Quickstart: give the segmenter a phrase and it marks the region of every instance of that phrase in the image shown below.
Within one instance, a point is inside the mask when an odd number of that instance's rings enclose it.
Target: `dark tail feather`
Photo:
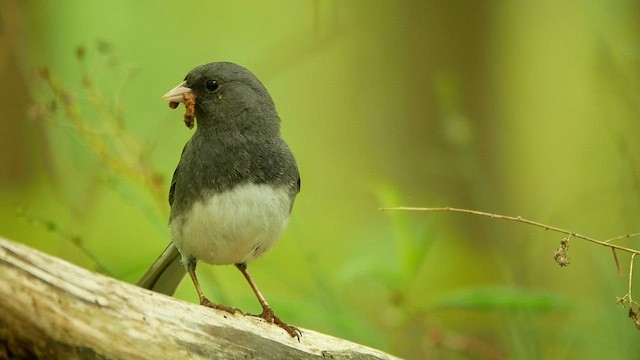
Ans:
[[[172,241],[160,256],[139,281],[137,285],[144,288],[168,295],[173,295],[181,281],[184,277],[186,273],[184,266],[180,262],[181,255]]]

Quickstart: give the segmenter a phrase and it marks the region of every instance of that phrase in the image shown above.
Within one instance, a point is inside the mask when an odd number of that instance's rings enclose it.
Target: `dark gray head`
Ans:
[[[181,94],[190,90],[195,96],[195,113],[197,121],[198,129],[212,129],[216,131],[234,130],[243,132],[252,130],[256,130],[266,135],[273,134],[279,134],[279,120],[272,99],[263,85],[250,71],[239,65],[228,62],[213,62],[193,68],[187,75],[184,83],[171,91],[180,94],[171,101],[180,101]]]

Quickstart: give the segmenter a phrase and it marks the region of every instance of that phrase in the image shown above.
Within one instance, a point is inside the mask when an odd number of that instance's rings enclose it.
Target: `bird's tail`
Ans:
[[[186,273],[184,266],[180,262],[181,255],[172,241],[160,256],[138,282],[137,285],[144,288],[168,295],[173,295],[181,281],[184,277]]]

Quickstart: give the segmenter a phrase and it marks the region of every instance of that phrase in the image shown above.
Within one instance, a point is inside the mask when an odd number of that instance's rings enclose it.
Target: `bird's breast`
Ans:
[[[287,187],[262,184],[244,183],[222,192],[209,191],[204,197],[181,215],[172,218],[170,225],[171,235],[176,246],[184,258],[191,257],[212,264],[230,264],[248,262],[264,253],[279,239],[287,226],[292,200]]]

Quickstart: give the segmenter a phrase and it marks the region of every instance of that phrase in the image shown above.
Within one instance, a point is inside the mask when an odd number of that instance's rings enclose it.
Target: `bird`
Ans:
[[[178,103],[186,103],[185,123],[190,109],[189,101],[195,97],[195,104],[190,104],[198,126],[184,147],[179,161],[173,174],[168,197],[170,207],[169,224],[171,242],[137,284],[145,288],[172,296],[185,274],[189,274],[202,305],[234,314],[239,309],[211,302],[204,294],[196,275],[197,261],[215,265],[235,265],[249,284],[262,308],[262,313],[257,316],[283,329],[294,338],[300,339],[301,331],[278,318],[247,271],[247,264],[269,250],[282,235],[286,228],[296,196],[300,192],[301,184],[299,171],[295,158],[280,132],[280,120],[271,96],[257,77],[246,68],[232,62],[213,62],[196,67],[187,73],[185,80],[162,97],[174,109]]]

